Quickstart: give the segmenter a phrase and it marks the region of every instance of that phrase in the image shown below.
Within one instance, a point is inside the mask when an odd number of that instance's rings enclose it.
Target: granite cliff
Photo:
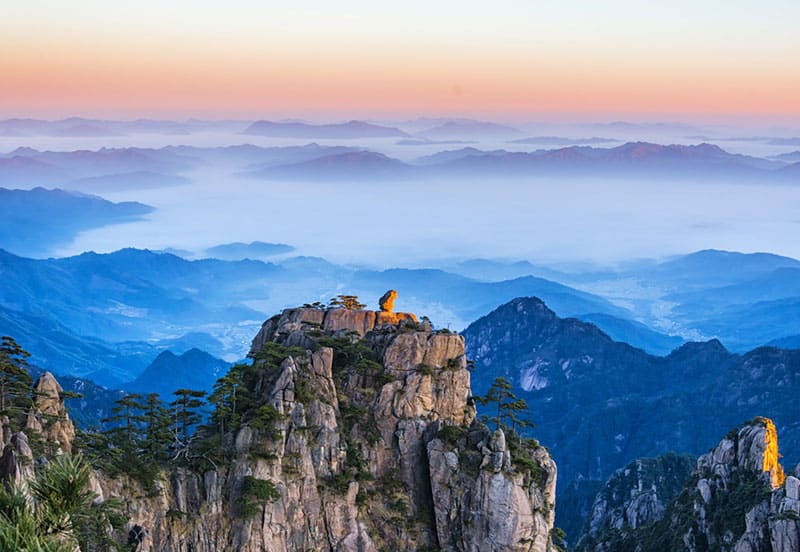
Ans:
[[[800,483],[798,469],[787,476],[779,462],[777,432],[771,419],[758,417],[733,430],[713,449],[699,458],[677,494],[674,490],[676,480],[684,469],[683,463],[664,457],[636,462],[615,474],[596,497],[587,531],[576,549],[587,552],[623,551],[652,552],[665,550],[739,552],[794,552],[800,549]]]
[[[388,300],[383,311],[311,308],[288,309],[266,321],[252,342],[252,364],[235,366],[229,376],[236,378],[234,412],[217,410],[197,434],[195,452],[182,463],[167,464],[150,486],[126,474],[111,475],[95,469],[90,485],[99,502],[122,498],[128,524],[117,540],[130,543],[139,551],[195,552],[212,551],[375,551],[401,548],[412,551],[555,551],[552,539],[557,468],[544,447],[488,427],[476,419],[462,336],[443,330],[437,331],[411,314],[392,312]],[[27,460],[16,464],[3,462],[3,472],[21,482],[33,475],[24,433],[18,433],[5,444],[6,455]],[[59,443],[65,453],[70,449],[71,427],[65,413],[57,424],[47,425],[48,439]]]

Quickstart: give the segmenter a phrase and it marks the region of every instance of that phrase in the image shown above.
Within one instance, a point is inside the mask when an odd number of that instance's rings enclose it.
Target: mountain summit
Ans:
[[[191,437],[185,428],[201,418],[185,418],[169,441],[178,441],[157,467],[144,473],[126,471],[139,459],[116,458],[104,440],[91,453],[105,459],[91,477],[91,494],[98,505],[122,497],[128,522],[123,531],[111,534],[142,549],[170,552],[233,550],[242,552],[328,550],[351,552],[455,550],[478,552],[488,549],[512,552],[547,552],[552,550],[556,467],[545,447],[500,426],[489,428],[476,418],[462,337],[447,330],[434,330],[426,319],[393,310],[396,292],[389,291],[381,298],[382,311],[363,310],[354,296],[343,296],[336,309],[317,304],[286,310],[266,321],[253,341],[250,364],[237,364],[215,384],[208,421]],[[185,402],[172,402],[176,418],[202,405],[200,393],[184,389]],[[5,448],[32,467],[37,453],[16,444],[25,441],[23,434]],[[124,432],[137,394],[118,409],[123,426],[106,434],[139,439]],[[33,471],[1,471],[0,475],[22,486],[36,477]],[[143,433],[157,429],[161,415],[155,410]]]

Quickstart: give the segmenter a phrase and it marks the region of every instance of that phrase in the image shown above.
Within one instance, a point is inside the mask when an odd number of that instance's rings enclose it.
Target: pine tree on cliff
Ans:
[[[188,456],[188,452],[192,430],[201,422],[202,417],[198,410],[205,404],[201,399],[207,394],[203,391],[187,389],[179,389],[173,392],[177,398],[170,404],[175,433],[178,437],[180,449],[177,454]]]
[[[512,392],[513,386],[505,377],[498,377],[494,381],[484,397],[474,397],[478,403],[484,406],[496,404],[496,416],[481,416],[485,423],[493,423],[497,429],[511,430],[512,432],[529,427],[533,428],[534,424],[525,418],[521,417],[521,413],[528,410],[528,406],[525,400],[519,398]]]
[[[238,395],[241,395],[242,382],[243,375],[241,367],[235,365],[226,375],[218,379],[208,400],[215,408],[212,419],[216,423],[220,435],[225,435],[226,431],[237,428],[240,418],[238,406],[243,402]]]
[[[140,433],[140,429],[145,420],[144,411],[146,407],[142,400],[142,395],[138,394],[128,394],[115,402],[115,406],[111,410],[112,415],[100,421],[114,425],[110,429],[106,430],[105,434],[110,437],[112,443],[121,448],[135,448],[136,442]]]
[[[32,379],[28,372],[27,358],[31,355],[12,338],[8,336],[2,336],[2,342],[0,342],[0,415],[6,415],[13,416],[25,413],[30,407],[32,402],[31,395]]]
[[[152,393],[147,395],[143,414],[145,439],[143,444],[145,452],[151,461],[161,464],[169,459],[169,451],[174,442],[174,438],[171,428],[171,421],[169,409],[165,408],[157,393]]]

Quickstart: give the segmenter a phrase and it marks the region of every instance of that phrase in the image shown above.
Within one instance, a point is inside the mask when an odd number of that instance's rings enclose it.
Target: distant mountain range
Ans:
[[[59,120],[24,119],[20,118],[0,120],[0,136],[20,136],[89,137],[112,137],[133,134],[158,134],[176,136],[182,136],[192,133],[212,130],[234,132],[239,131],[248,124],[243,121],[228,121],[224,120],[210,121],[192,119],[184,121],[142,119],[123,121],[72,117]]]
[[[361,151],[357,148],[341,146],[322,146],[312,143],[300,146],[263,147],[251,145],[222,146],[218,147],[170,146],[159,148],[105,148],[94,151],[83,150],[69,151],[42,151],[30,148],[18,148],[8,153],[0,154],[0,184],[28,188],[38,185],[58,186],[83,192],[114,191],[172,186],[191,182],[182,173],[212,164],[235,170],[256,170],[277,165],[307,161],[336,154]]]
[[[413,170],[411,166],[380,153],[365,151],[357,151],[324,156],[305,161],[244,172],[243,175],[254,178],[269,179],[303,180],[307,181],[316,180],[338,181],[351,180],[392,179],[410,175]]]
[[[314,257],[288,257],[272,263],[255,260],[187,260],[173,255],[130,249],[102,255],[91,253],[63,259],[36,260],[0,253],[0,270],[4,283],[0,291],[0,332],[18,337],[50,371],[86,376],[100,372],[106,376],[91,376],[108,385],[134,378],[160,350],[180,345],[184,350],[195,346],[228,360],[242,357],[252,333],[266,314],[314,297],[326,302],[344,289],[371,304],[389,288],[398,289],[404,310],[427,314],[439,325],[458,329],[516,296],[539,296],[561,316],[573,316],[599,325],[609,336],[656,354],[667,354],[690,336],[717,337],[734,351],[745,351],[756,346],[797,335],[800,304],[795,275],[797,260],[771,255],[705,251],[659,263],[646,263],[628,271],[589,275],[564,273],[523,262],[512,263],[478,260],[447,264],[448,269],[414,269],[368,270],[339,265]],[[605,290],[603,279],[613,283],[640,282],[637,286],[647,290],[648,298],[637,299],[622,289],[623,302],[618,301],[611,288],[605,291],[614,302],[595,293],[578,290],[588,282]],[[230,257],[251,257],[251,245],[228,244]],[[671,305],[670,310],[653,309],[654,300]],[[273,244],[255,245],[256,249],[274,251]]]
[[[190,261],[172,255],[129,249],[107,254],[88,253],[63,259],[34,260],[0,252],[0,273],[5,284],[0,289],[0,334],[10,334],[33,353],[33,360],[53,372],[91,378],[112,387],[134,378],[163,348],[199,347],[215,356],[230,359],[241,358],[247,350],[252,333],[262,323],[265,313],[298,304],[310,296],[325,302],[345,289],[373,304],[388,288],[398,289],[404,309],[432,315],[440,324],[459,328],[503,302],[521,294],[543,295],[565,315],[600,313],[622,320],[629,313],[597,296],[540,278],[524,277],[502,282],[482,282],[440,270],[403,270],[373,271],[340,266],[320,259],[299,257],[284,259],[279,264],[252,260],[230,261],[209,259]]]
[[[179,356],[168,350],[161,353],[144,370],[136,379],[123,385],[126,391],[143,394],[158,393],[164,401],[168,402],[173,399],[173,392],[180,388],[205,391],[210,393],[216,380],[225,375],[231,365],[198,349],[192,348]]]
[[[720,178],[785,180],[794,176],[795,167],[779,161],[729,153],[714,145],[702,144],[692,146],[656,144],[637,142],[610,148],[597,148],[589,146],[575,146],[530,152],[516,152],[504,150],[485,151],[473,147],[444,151],[420,158],[413,163],[406,163],[375,152],[343,153],[292,164],[276,165],[262,171],[250,171],[248,175],[259,178],[325,180],[426,177],[431,178],[477,178],[502,176],[506,178],[542,176],[572,176],[652,178],[671,177],[712,179]]]
[[[543,150],[532,152],[493,152],[478,153],[468,150],[459,156],[451,153],[449,160],[437,166],[447,172],[504,171],[498,174],[528,174],[562,172],[573,172],[597,175],[612,174],[637,174],[643,170],[652,176],[680,173],[697,176],[713,176],[717,174],[736,174],[743,176],[757,172],[767,171],[782,168],[782,164],[759,158],[729,153],[712,144],[701,144],[692,146],[674,145],[662,145],[643,142],[636,142],[610,148],[595,148],[588,146],[574,146],[552,150]]]
[[[523,134],[520,130],[512,127],[491,122],[468,120],[461,119],[457,120],[451,120],[417,133],[420,136],[431,139],[440,140],[438,139],[489,138],[517,136]]]
[[[293,252],[295,248],[289,245],[280,243],[269,243],[258,241],[247,243],[237,242],[222,244],[206,249],[205,255],[212,258],[227,260],[262,259]]]
[[[0,185],[10,185],[24,187],[46,184],[62,185],[69,182],[76,183],[85,178],[100,176],[143,173],[150,173],[160,175],[172,175],[202,165],[202,160],[174,154],[166,149],[131,148],[66,151],[40,151],[29,148],[19,148],[9,153],[0,155]]]
[[[532,433],[549,447],[559,467],[559,492],[569,494],[572,482],[582,479],[603,480],[635,458],[661,454],[670,451],[698,454],[707,451],[728,428],[768,411],[781,432],[781,448],[789,459],[800,457],[800,431],[795,398],[800,391],[800,351],[760,348],[742,355],[731,354],[717,339],[703,343],[687,343],[667,356],[653,356],[624,343],[616,342],[595,326],[575,319],[561,319],[536,298],[518,298],[502,306],[464,329],[468,355],[476,361],[472,384],[474,394],[484,394],[495,377],[504,376],[513,383],[515,392],[527,401],[536,429]],[[574,496],[565,498],[556,515],[562,527],[577,534],[582,524],[580,512],[563,510],[565,505],[581,503]]]
[[[286,138],[315,139],[343,139],[408,137],[408,134],[396,128],[383,126],[361,121],[350,121],[345,123],[325,124],[313,124],[302,122],[276,122],[263,120],[255,122],[246,128],[242,133],[252,135]]]
[[[124,173],[86,177],[67,182],[64,187],[71,190],[78,190],[83,193],[101,193],[148,189],[155,189],[190,184],[191,180],[185,177],[168,174],[162,174],[145,171],[136,171]]]
[[[781,154],[770,157],[776,160],[788,163],[795,163],[800,162],[800,151],[795,151]]]
[[[790,164],[784,159],[767,159],[730,153],[712,144],[685,145],[662,145],[643,142],[635,142],[607,148],[580,145],[532,151],[484,150],[474,147],[446,150],[407,162],[392,158],[383,153],[348,146],[321,146],[315,143],[298,146],[265,147],[246,145],[216,147],[170,146],[158,149],[142,148],[101,149],[96,151],[53,152],[22,148],[0,155],[0,185],[30,188],[37,185],[57,186],[82,191],[108,191],[169,186],[189,183],[184,174],[211,164],[256,178],[317,181],[372,180],[411,178],[508,178],[543,176],[583,176],[625,178],[726,178],[765,182],[795,182],[800,162]],[[268,123],[280,126],[326,128],[333,136],[361,129],[366,133],[395,132],[368,123],[335,125],[308,125],[304,123]]]
[[[619,140],[611,138],[596,137],[582,138],[572,138],[557,136],[536,136],[519,139],[511,140],[510,143],[519,144],[544,145],[561,145],[565,146],[574,145],[591,145],[618,142]]]
[[[114,203],[98,197],[71,192],[58,189],[52,190],[37,188],[30,190],[11,190],[0,187],[0,245],[10,251],[31,256],[44,256],[50,254],[55,247],[62,246],[69,243],[75,235],[84,230],[140,219],[153,211],[153,207],[135,202]]]

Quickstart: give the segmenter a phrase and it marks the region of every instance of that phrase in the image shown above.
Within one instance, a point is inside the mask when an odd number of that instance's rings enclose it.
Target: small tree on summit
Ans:
[[[357,295],[341,295],[341,294],[336,297],[331,299],[329,303],[329,307],[334,308],[343,308],[349,310],[359,310],[364,309],[367,305],[360,302]]]

